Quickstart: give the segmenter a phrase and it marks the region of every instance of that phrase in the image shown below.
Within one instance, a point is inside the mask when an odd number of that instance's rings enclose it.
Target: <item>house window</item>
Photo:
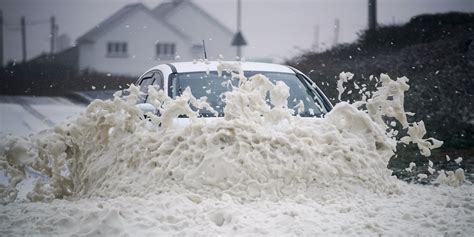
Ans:
[[[127,57],[128,55],[128,47],[126,42],[108,42],[107,45],[107,57]]]
[[[157,43],[156,46],[156,54],[157,58],[163,58],[170,57],[174,56],[176,52],[176,48],[175,43]]]

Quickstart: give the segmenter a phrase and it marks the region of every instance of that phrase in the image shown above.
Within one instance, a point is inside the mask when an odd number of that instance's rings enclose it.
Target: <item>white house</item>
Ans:
[[[86,69],[117,74],[138,75],[148,68],[157,64],[178,60],[183,61],[204,58],[202,46],[202,41],[205,40],[208,59],[217,59],[221,53],[227,60],[235,57],[235,49],[231,45],[233,32],[190,0],[174,0],[159,5],[153,9],[149,9],[141,3],[127,5],[77,39],[77,48],[76,46],[77,67],[82,70]]]

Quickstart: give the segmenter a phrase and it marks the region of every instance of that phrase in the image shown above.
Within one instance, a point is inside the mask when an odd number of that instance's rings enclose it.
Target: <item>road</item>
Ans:
[[[52,97],[30,96],[0,96],[0,136],[9,134],[16,135],[26,135],[46,129],[64,121],[69,118],[79,115],[84,109],[86,105],[75,102],[64,97]]]

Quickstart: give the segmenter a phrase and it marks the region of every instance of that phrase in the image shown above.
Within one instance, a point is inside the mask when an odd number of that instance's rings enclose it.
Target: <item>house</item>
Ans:
[[[231,45],[233,32],[190,0],[175,0],[162,3],[152,10],[140,3],[127,5],[77,39],[75,47],[77,60],[71,60],[77,63],[76,67],[81,70],[87,69],[102,72],[137,76],[150,67],[159,64],[177,60],[188,61],[195,59],[204,58],[202,41],[206,41],[206,50],[209,59],[215,59],[222,55],[229,60],[235,57],[235,50]]]

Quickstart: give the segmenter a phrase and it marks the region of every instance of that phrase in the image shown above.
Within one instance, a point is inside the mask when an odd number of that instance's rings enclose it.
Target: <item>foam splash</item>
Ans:
[[[228,70],[241,80],[240,86],[225,94],[225,119],[214,119],[212,123],[197,118],[199,114],[190,107],[213,109],[206,103],[206,98],[196,99],[188,88],[179,98],[172,99],[156,88],[149,87],[149,101],[158,108],[161,116],[147,114],[150,121],[144,119],[135,105],[140,95],[138,88],[132,85],[128,90],[131,94],[122,98],[118,93],[112,101],[97,100],[90,104],[82,115],[74,121],[58,126],[51,131],[38,134],[28,138],[4,138],[1,153],[1,166],[11,178],[9,184],[0,188],[3,202],[15,201],[18,191],[15,187],[27,177],[28,168],[40,173],[47,179],[39,180],[27,196],[30,201],[50,200],[72,196],[77,198],[95,196],[112,197],[123,195],[141,196],[147,193],[178,188],[208,196],[224,192],[244,200],[263,197],[275,200],[290,195],[330,186],[345,190],[363,188],[371,191],[390,193],[398,191],[396,179],[387,168],[388,162],[396,150],[397,140],[387,132],[384,117],[392,117],[408,128],[408,136],[401,141],[417,143],[423,154],[429,155],[430,150],[439,146],[441,142],[431,138],[432,144],[422,137],[425,133],[423,123],[408,124],[403,106],[403,93],[409,88],[406,77],[393,80],[386,75],[381,75],[382,84],[370,99],[352,104],[344,102],[337,104],[331,112],[321,119],[308,119],[292,116],[294,111],[287,107],[288,87],[282,82],[273,83],[262,74],[246,79],[238,64],[224,64],[219,65],[219,71]],[[177,117],[184,114],[192,122],[183,128],[175,128]],[[271,105],[265,100],[268,93],[272,101]],[[358,109],[365,104],[367,111]],[[344,74],[348,80],[351,74]]]
[[[239,65],[222,63],[218,71],[228,71],[240,79],[240,85],[224,95],[226,104],[224,118],[199,118],[195,108],[206,108],[212,112],[205,98],[195,98],[190,90],[185,90],[180,97],[173,99],[154,86],[149,88],[148,99],[157,109],[160,115],[148,114],[146,119],[135,105],[140,95],[139,89],[132,85],[126,97],[117,92],[113,100],[92,102],[77,119],[29,137],[5,137],[0,139],[0,168],[9,178],[9,184],[0,184],[0,197],[6,208],[0,211],[0,234],[27,235],[165,235],[185,233],[192,235],[266,234],[271,235],[373,235],[377,234],[416,235],[423,229],[426,235],[470,233],[469,213],[473,211],[471,190],[446,188],[437,190],[410,186],[396,179],[387,167],[389,161],[396,153],[396,145],[401,142],[415,142],[425,155],[442,143],[433,138],[424,139],[425,132],[423,122],[409,123],[403,108],[403,95],[409,88],[406,78],[391,79],[386,75],[381,75],[381,85],[370,97],[354,103],[341,102],[322,118],[304,118],[292,115],[295,108],[287,108],[288,87],[282,82],[273,83],[262,75],[245,78]],[[459,169],[455,171],[440,171],[436,183],[458,187],[464,180],[464,171]],[[392,120],[398,121],[408,132],[404,138],[397,140]],[[463,206],[464,215],[453,208],[444,208],[442,216],[431,211],[441,207],[456,207]],[[25,191],[25,183],[34,183],[33,187]],[[433,199],[437,201],[422,203],[415,200]],[[29,203],[17,202],[25,195]],[[178,126],[183,119],[189,122],[183,125]],[[268,95],[271,99],[271,105],[266,100]],[[376,218],[379,212],[383,213],[381,218]],[[433,228],[433,222],[440,227]],[[456,225],[454,230],[446,229]],[[443,216],[453,216],[449,220]]]

